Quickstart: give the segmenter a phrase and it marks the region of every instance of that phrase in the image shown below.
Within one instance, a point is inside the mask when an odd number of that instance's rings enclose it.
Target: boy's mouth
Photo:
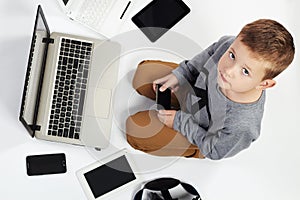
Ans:
[[[223,82],[227,83],[228,81],[227,80],[221,72],[219,70],[219,74]]]

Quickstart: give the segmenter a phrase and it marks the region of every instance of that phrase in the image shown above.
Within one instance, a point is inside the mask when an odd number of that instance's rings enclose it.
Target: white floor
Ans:
[[[183,40],[172,43],[162,44],[167,46],[155,46],[139,48],[133,46],[123,50],[120,68],[119,81],[116,90],[115,96],[119,103],[115,102],[113,109],[115,117],[112,138],[112,147],[100,153],[87,148],[49,142],[32,139],[18,121],[18,116],[32,30],[37,5],[42,3],[51,31],[68,32],[97,37],[98,35],[81,26],[68,20],[62,13],[55,1],[47,1],[37,0],[31,1],[1,0],[0,5],[0,58],[2,74],[0,81],[0,133],[3,139],[0,140],[0,198],[10,200],[23,198],[28,199],[76,199],[81,200],[85,198],[74,173],[79,169],[110,152],[124,147],[129,148],[145,180],[163,176],[174,177],[195,185],[204,200],[251,199],[293,200],[299,199],[300,173],[300,152],[299,148],[300,134],[299,128],[300,98],[300,58],[298,53],[300,46],[300,28],[299,15],[300,2],[296,0],[257,0],[247,1],[229,0],[225,1],[219,0],[210,1],[190,0],[185,1],[192,9],[191,13],[173,29],[173,36]],[[153,102],[137,95],[131,87],[130,83],[136,64],[143,59],[160,59],[178,62],[184,58],[188,58],[195,53],[198,47],[204,48],[224,35],[236,35],[244,24],[260,18],[271,18],[280,22],[291,32],[294,37],[296,48],[295,60],[289,68],[276,78],[278,84],[267,92],[267,99],[260,138],[248,149],[242,152],[235,157],[218,161],[178,158],[157,158],[133,151],[127,144],[124,137],[124,120],[128,115],[146,107],[151,107]],[[61,150],[67,154],[68,174],[58,176],[36,177],[27,177],[25,167],[25,157],[30,154],[56,152]],[[119,194],[118,199],[131,199],[134,188]],[[191,49],[186,50],[186,45],[182,41],[188,42]],[[133,44],[138,45],[139,40],[133,38]],[[171,45],[170,51],[163,50]],[[121,37],[127,36],[125,32]]]

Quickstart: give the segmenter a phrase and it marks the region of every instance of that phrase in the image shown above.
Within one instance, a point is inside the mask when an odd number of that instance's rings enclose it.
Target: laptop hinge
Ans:
[[[48,43],[49,45],[49,43],[53,44],[54,43],[54,39],[50,38],[43,38],[42,41],[44,43]]]
[[[36,126],[32,125],[29,125],[32,130],[36,131],[40,131],[41,130],[41,126],[39,125],[34,125]]]

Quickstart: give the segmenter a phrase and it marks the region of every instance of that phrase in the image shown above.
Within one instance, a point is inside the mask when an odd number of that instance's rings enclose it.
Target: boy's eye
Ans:
[[[235,59],[235,55],[231,52],[229,52],[229,55],[230,59],[234,60]]]
[[[249,75],[249,71],[245,68],[244,69],[243,67],[242,72],[245,76],[248,76]]]

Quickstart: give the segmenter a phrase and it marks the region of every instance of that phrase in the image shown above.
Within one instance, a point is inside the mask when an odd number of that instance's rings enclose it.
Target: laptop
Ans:
[[[139,10],[152,0],[58,0],[59,5],[63,10],[71,19],[76,21],[84,25],[106,37],[110,38],[120,33],[121,30],[125,22],[133,16],[134,12]]]
[[[51,33],[48,26],[41,6],[39,5],[37,10],[30,52],[26,74],[19,119],[26,128],[32,137],[51,141],[68,143],[72,144],[83,145],[100,149],[106,148],[109,144],[112,122],[112,94],[118,78],[118,58],[120,54],[120,45],[115,42],[62,33]]]

